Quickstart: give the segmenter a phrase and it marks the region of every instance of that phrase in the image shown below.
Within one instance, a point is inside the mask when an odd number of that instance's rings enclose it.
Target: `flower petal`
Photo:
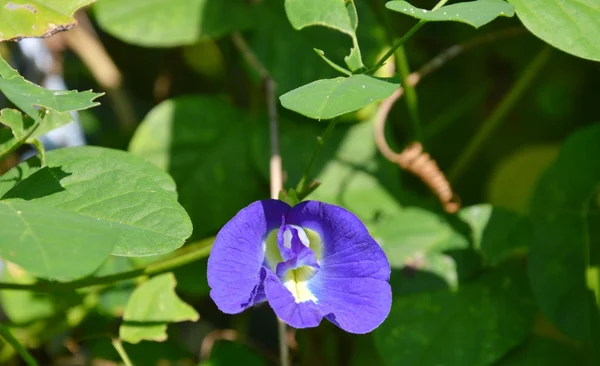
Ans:
[[[296,303],[293,294],[283,284],[279,278],[269,269],[263,268],[265,275],[265,290],[268,302],[278,317],[291,326],[295,328],[304,328],[315,327],[319,325],[324,315],[316,304],[311,301]]]
[[[255,297],[262,291],[261,284],[265,277],[261,278],[261,268],[265,258],[265,246],[264,242],[269,232],[280,227],[282,220],[291,207],[285,203],[277,200],[261,200],[253,203],[243,209],[222,228],[217,235],[208,262],[208,283],[211,289],[210,296],[221,311],[231,314],[239,313],[248,307],[263,299],[263,296]]]
[[[391,288],[388,282],[391,270],[384,252],[379,245],[370,235],[367,229],[355,215],[343,208],[315,201],[305,201],[293,207],[287,215],[287,223],[315,231],[321,238],[323,249],[322,258],[319,259],[320,271],[308,281],[308,289],[318,300],[316,304],[323,314],[327,314],[326,318],[346,331],[354,333],[366,333],[371,331],[383,322],[389,313],[391,306]]]
[[[322,313],[328,314],[326,318],[347,332],[361,334],[370,332],[379,326],[388,316],[391,308],[391,286],[387,281],[371,278],[331,278],[317,274],[309,283],[310,290],[318,300],[318,306]]]
[[[360,219],[350,212],[340,207],[316,201],[304,201],[291,209],[286,217],[286,223],[303,227],[317,232],[321,237],[323,248],[322,258],[318,260],[321,268],[320,274],[330,277],[353,278],[368,277],[388,281],[391,271],[389,263],[384,252],[376,241],[372,238]]]

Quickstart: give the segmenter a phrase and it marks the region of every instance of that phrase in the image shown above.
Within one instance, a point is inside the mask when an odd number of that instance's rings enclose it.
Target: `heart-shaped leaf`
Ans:
[[[167,323],[186,321],[197,321],[199,317],[198,313],[192,307],[181,300],[175,292],[176,281],[172,272],[156,276],[144,283],[135,290],[128,301],[123,317],[124,322],[121,326],[119,332],[120,338],[129,343],[138,343],[143,340],[162,341],[167,339]]]

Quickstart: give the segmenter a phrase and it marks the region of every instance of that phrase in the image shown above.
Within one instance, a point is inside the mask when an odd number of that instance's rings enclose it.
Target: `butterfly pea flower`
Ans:
[[[291,326],[297,328],[317,327],[324,317],[344,330],[353,333],[367,333],[379,326],[388,315],[391,308],[390,265],[383,251],[360,220],[352,213],[340,207],[316,201],[304,201],[293,207],[279,200],[261,200],[253,203],[243,209],[224,226],[217,235],[208,262],[208,283],[211,289],[210,296],[221,311],[230,314],[239,313],[252,306],[267,301],[277,316]]]

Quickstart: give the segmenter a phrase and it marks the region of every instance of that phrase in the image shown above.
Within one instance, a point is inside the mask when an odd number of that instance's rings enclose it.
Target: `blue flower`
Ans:
[[[379,326],[388,315],[391,308],[390,265],[383,251],[358,218],[343,208],[316,201],[306,201],[292,207],[281,201],[273,200],[261,200],[253,203],[243,209],[223,227],[217,236],[208,263],[208,283],[211,289],[210,296],[221,311],[231,314],[239,313],[251,306],[267,301],[279,318],[295,328],[316,327],[324,317],[349,333],[367,333]]]

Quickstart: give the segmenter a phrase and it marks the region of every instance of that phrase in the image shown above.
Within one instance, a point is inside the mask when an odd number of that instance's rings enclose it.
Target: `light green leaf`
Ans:
[[[332,79],[318,80],[282,95],[280,101],[284,107],[314,119],[330,119],[359,109],[371,103],[387,98],[398,88],[397,84],[390,83],[371,77],[359,74],[348,77],[340,77]]]
[[[526,274],[522,264],[511,263],[483,275],[475,281],[460,287],[459,292],[443,291],[432,292],[394,298],[390,315],[384,323],[374,332],[377,345],[388,366],[402,365],[407,366],[438,365],[451,366],[485,366],[492,365],[511,349],[522,342],[530,333],[536,310],[535,305],[526,282]]]
[[[75,91],[53,91],[43,88],[24,79],[0,57],[0,91],[12,102],[37,122],[42,122],[43,115],[34,107],[42,107],[60,113],[86,109],[100,104],[93,100],[102,95],[102,93],[94,93],[90,91],[81,92]]]
[[[354,6],[353,1],[339,0],[285,0],[285,8],[288,19],[294,28],[300,30],[308,26],[313,26],[318,25],[333,28],[350,36],[354,36],[357,26],[357,18],[351,15],[356,13]]]
[[[417,8],[405,1],[391,1],[386,3],[386,7],[391,10],[398,12],[420,19],[427,21],[455,21],[465,23],[478,28],[492,21],[500,16],[512,17],[515,11],[514,7],[502,0],[478,0],[476,1],[464,2],[448,5],[435,10],[429,10]]]
[[[110,222],[83,215],[67,210],[54,207],[33,201],[1,200],[0,205],[0,230],[2,234],[2,241],[0,245],[0,256],[8,261],[15,263],[37,277],[58,280],[69,280],[88,275],[94,272],[110,254],[119,238],[119,232],[113,228]]]
[[[185,211],[176,201],[173,182],[169,176],[149,162],[122,151],[89,146],[48,151],[46,160],[47,166],[41,170],[39,158],[32,158],[12,169],[0,178],[0,195],[3,203],[10,204],[24,201],[71,212],[109,225],[118,238],[111,246],[112,254],[127,256],[155,255],[172,251],[181,246],[190,235],[192,230],[191,224]]]
[[[544,41],[561,50],[576,56],[591,60],[600,61],[600,43],[597,36],[600,32],[600,3],[596,0],[575,0],[571,1],[561,0],[508,0],[515,8],[518,16],[528,30]]]
[[[402,209],[399,213],[389,216],[377,224],[371,226],[371,233],[385,251],[393,269],[402,270],[411,274],[402,273],[397,276],[393,274],[391,280],[395,295],[419,292],[432,287],[458,289],[459,277],[466,277],[471,275],[480,268],[477,256],[470,248],[470,241],[455,229],[446,219],[439,215],[423,209],[409,207]],[[476,262],[467,269],[461,258],[467,257],[467,251]],[[428,277],[436,276],[438,280],[435,287],[432,281],[426,281],[423,273],[427,273]],[[460,252],[460,257],[454,257]]]
[[[76,10],[95,1],[93,0],[0,0],[0,41],[23,38],[24,37],[48,37],[60,31],[68,30],[77,23],[73,16]]]
[[[472,231],[472,237],[475,248],[482,253],[484,259],[488,265],[496,265],[518,252],[524,254],[528,248],[532,233],[531,225],[528,220],[508,210],[497,207],[487,204],[482,204],[462,208],[458,215],[463,220],[469,225]]]
[[[199,317],[198,313],[192,307],[181,300],[175,292],[176,280],[172,273],[166,273],[152,278],[137,288],[133,293],[127,304],[123,317],[124,322],[121,326],[119,332],[120,338],[129,343],[138,343],[143,340],[162,341],[167,339],[167,323],[187,321],[197,321]]]
[[[541,310],[560,331],[575,339],[588,341],[592,336],[593,329],[598,329],[598,316],[600,300],[600,241],[598,235],[591,235],[600,221],[600,204],[596,198],[600,184],[600,124],[596,124],[580,130],[569,137],[562,147],[556,160],[541,178],[535,191],[531,205],[531,214],[534,225],[534,237],[530,248],[529,263],[529,274],[532,288]]]
[[[156,0],[152,1],[142,0],[103,0],[94,4],[94,12],[99,25],[108,33],[126,42],[149,47],[170,47],[192,44],[201,39],[221,37],[231,32],[244,30],[252,26],[255,19],[252,8],[245,0]]]
[[[350,36],[353,42],[353,46],[349,56],[346,56],[345,61],[349,68],[353,71],[364,67],[356,33],[358,25],[358,17],[355,5],[353,0],[286,0],[285,5],[286,13],[290,22],[295,29],[300,30],[306,27],[318,25],[335,29]]]
[[[264,196],[261,180],[254,171],[250,158],[248,134],[252,121],[230,104],[218,98],[201,96],[186,96],[165,101],[153,109],[142,122],[131,141],[129,149],[132,153],[144,157],[172,175],[177,183],[180,199],[195,224],[194,239],[203,238],[214,233],[243,207]]]

